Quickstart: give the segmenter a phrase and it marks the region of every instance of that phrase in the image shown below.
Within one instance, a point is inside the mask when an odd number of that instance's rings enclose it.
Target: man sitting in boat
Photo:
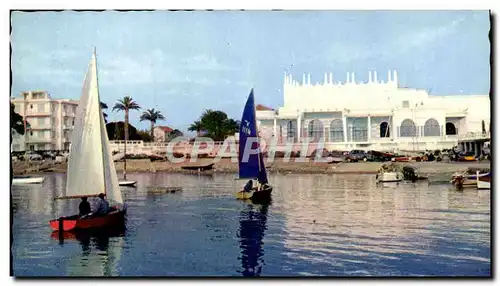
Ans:
[[[257,190],[257,187],[253,187],[253,181],[251,180],[249,180],[244,187],[243,191],[245,192],[249,192]]]
[[[91,213],[91,208],[90,204],[87,199],[87,197],[83,197],[81,198],[81,202],[79,205],[79,216],[82,217],[83,217]]]
[[[99,216],[106,215],[109,211],[109,204],[107,200],[105,198],[105,194],[102,193],[98,195],[99,199],[96,210],[94,213],[94,215]]]

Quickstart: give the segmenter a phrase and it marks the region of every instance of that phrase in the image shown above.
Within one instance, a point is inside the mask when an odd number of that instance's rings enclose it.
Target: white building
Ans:
[[[51,99],[48,93],[44,91],[30,91],[28,92],[22,92],[20,98],[12,98],[11,101],[15,106],[15,111],[21,115],[29,124],[29,128],[26,129],[25,135],[20,135],[14,132],[13,135],[12,151],[39,150],[69,150],[72,128],[73,130],[76,109],[78,101],[67,99]]]
[[[297,82],[291,75],[285,74],[283,90],[284,106],[276,110],[257,109],[256,114],[261,137],[268,140],[275,136],[281,144],[288,141],[299,143],[308,140],[325,142],[325,148],[332,150],[370,149],[377,150],[401,150],[414,151],[418,150],[450,148],[458,143],[458,135],[482,131],[483,123],[489,133],[490,119],[490,100],[488,95],[465,95],[439,96],[429,95],[427,91],[402,87],[398,87],[397,71],[388,71],[387,81],[380,80],[375,72],[369,72],[369,82],[356,82],[354,73],[347,73],[346,83],[334,82],[332,74],[325,74],[323,83],[311,84],[310,75],[303,75],[302,83]]]

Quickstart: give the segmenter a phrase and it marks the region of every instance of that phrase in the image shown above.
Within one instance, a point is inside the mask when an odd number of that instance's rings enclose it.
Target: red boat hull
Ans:
[[[124,225],[125,217],[125,210],[115,210],[104,216],[99,216],[81,219],[78,215],[67,217],[63,217],[62,227],[62,231],[69,231],[81,229],[88,229],[108,227],[114,227]],[[52,229],[56,231],[60,231],[60,219],[56,219],[49,222]]]

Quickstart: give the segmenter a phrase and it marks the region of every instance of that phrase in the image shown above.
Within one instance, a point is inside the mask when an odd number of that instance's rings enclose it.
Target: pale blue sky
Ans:
[[[46,90],[55,98],[79,98],[86,70],[94,45],[97,49],[101,99],[111,107],[117,99],[129,94],[144,108],[156,108],[161,110],[168,120],[162,123],[184,130],[207,108],[223,110],[235,119],[239,119],[251,87],[255,88],[256,102],[275,107],[283,106],[282,84],[285,71],[291,72],[296,80],[301,80],[303,71],[311,73],[311,82],[323,81],[324,72],[333,72],[336,80],[345,81],[347,71],[356,72],[356,81],[367,81],[369,70],[377,70],[379,79],[386,80],[388,69],[397,69],[401,86],[427,89],[432,94],[442,95],[459,94],[488,94],[490,82],[489,15],[487,11],[441,11],[437,12],[345,11],[255,11],[177,12],[159,11],[155,12],[62,12],[12,13],[12,95],[17,96],[22,90]],[[134,112],[131,123],[142,129],[149,127],[147,123],[138,123],[140,112]],[[112,119],[122,119],[123,115],[108,111]]]

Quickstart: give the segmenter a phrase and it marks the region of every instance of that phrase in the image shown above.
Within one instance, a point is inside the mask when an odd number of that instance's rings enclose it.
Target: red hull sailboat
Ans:
[[[69,231],[81,229],[104,228],[124,225],[126,211],[123,207],[123,200],[112,156],[102,111],[100,107],[100,101],[98,84],[96,55],[95,49],[86,75],[79,104],[77,109],[74,128],[72,136],[71,147],[68,165],[66,190],[62,196],[54,199],[73,199],[85,197],[97,197],[99,193],[104,193],[109,201],[114,205],[107,214],[98,216],[94,214],[82,217],[78,215],[64,216],[49,222],[52,229],[59,231]]]

